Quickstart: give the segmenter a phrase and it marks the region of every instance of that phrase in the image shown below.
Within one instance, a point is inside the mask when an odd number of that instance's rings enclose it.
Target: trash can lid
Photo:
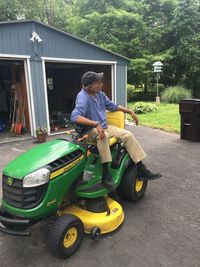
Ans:
[[[182,103],[180,102],[185,102],[197,104],[200,104],[200,99],[183,99],[179,102]]]

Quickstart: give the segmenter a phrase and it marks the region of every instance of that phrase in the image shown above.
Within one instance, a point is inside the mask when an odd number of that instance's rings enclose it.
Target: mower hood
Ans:
[[[58,140],[54,140],[38,145],[24,153],[11,162],[4,168],[3,173],[3,174],[11,177],[16,178],[21,180],[25,176],[32,172],[37,170],[62,157],[78,149],[83,151],[84,154],[84,149],[76,144],[72,143],[69,142],[65,140],[61,140],[57,139]]]

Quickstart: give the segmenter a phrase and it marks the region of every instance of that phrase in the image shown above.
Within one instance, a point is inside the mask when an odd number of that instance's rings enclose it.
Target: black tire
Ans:
[[[94,240],[96,241],[99,240],[99,239],[101,235],[101,229],[98,227],[93,227],[90,232],[90,237]]]
[[[121,198],[128,201],[135,202],[139,201],[144,196],[146,189],[148,181],[138,181],[137,174],[137,166],[135,165],[130,165],[126,171],[125,171],[120,184],[117,190],[118,190],[118,193]]]
[[[60,258],[66,258],[72,255],[78,248],[82,240],[84,233],[84,228],[83,224],[79,218],[73,215],[68,214],[58,218],[49,226],[48,238],[48,242],[49,248],[52,254]]]

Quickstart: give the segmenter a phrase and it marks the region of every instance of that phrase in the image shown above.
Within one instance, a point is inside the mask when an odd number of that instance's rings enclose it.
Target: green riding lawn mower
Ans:
[[[19,236],[23,236],[30,235],[30,227],[40,221],[46,220],[49,224],[48,233],[48,245],[52,254],[58,257],[66,258],[73,254],[78,248],[85,233],[90,235],[92,239],[98,240],[101,235],[112,232],[120,226],[124,219],[124,213],[120,204],[110,196],[109,190],[104,187],[101,181],[102,171],[102,165],[96,147],[91,144],[81,143],[73,133],[64,139],[53,140],[36,146],[23,154],[8,164],[3,170],[2,179],[3,196],[0,211],[0,231],[4,233]],[[147,185],[147,180],[141,181],[137,180],[137,167],[132,161],[124,146],[115,139],[111,137],[110,146],[113,161],[110,165],[110,171],[117,186],[116,191],[121,198],[125,200],[135,202],[139,200],[144,196]],[[124,127],[124,116],[122,112],[109,112],[107,116],[109,123],[120,127]]]

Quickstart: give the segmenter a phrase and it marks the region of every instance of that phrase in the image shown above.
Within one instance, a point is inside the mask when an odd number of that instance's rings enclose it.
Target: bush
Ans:
[[[170,103],[179,103],[181,99],[190,98],[192,97],[191,91],[183,87],[179,86],[175,86],[173,87],[168,87],[161,95],[161,99],[163,102]]]
[[[127,101],[129,102],[133,101],[133,95],[135,87],[134,85],[128,84],[127,85]]]
[[[156,104],[152,104],[143,102],[139,102],[135,103],[133,107],[133,111],[137,114],[143,114],[154,111],[158,109],[158,106]]]

